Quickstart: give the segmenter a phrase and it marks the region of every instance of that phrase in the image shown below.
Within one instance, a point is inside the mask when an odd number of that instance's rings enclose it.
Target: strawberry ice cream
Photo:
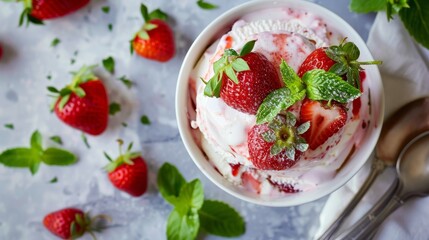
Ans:
[[[316,101],[300,99],[287,109],[296,119],[295,127],[308,121],[311,125],[307,133],[301,134],[306,141],[306,149],[302,151],[294,150],[295,155],[283,169],[265,168],[251,154],[249,147],[253,148],[251,140],[258,116],[234,109],[221,98],[211,97],[205,95],[206,82],[215,75],[214,65],[222,56],[227,49],[240,50],[249,40],[257,40],[252,51],[266,57],[276,70],[279,77],[283,74],[279,67],[284,60],[290,68],[297,72],[308,56],[318,48],[325,48],[341,42],[344,37],[313,13],[289,8],[277,8],[264,10],[245,15],[233,24],[232,29],[207,49],[194,69],[190,82],[191,108],[195,109],[195,114],[189,115],[195,138],[213,166],[224,177],[235,184],[262,195],[281,195],[295,192],[310,191],[326,181],[335,177],[350,156],[359,146],[370,118],[370,106],[367,86],[363,71],[360,79],[362,95],[358,98],[342,104],[333,103],[327,111],[323,110],[323,100],[318,106]],[[322,120],[319,125],[314,124],[320,115],[329,119],[329,114],[341,114],[342,120],[336,120],[335,124],[343,124],[331,135],[318,144],[314,136],[327,128]]]

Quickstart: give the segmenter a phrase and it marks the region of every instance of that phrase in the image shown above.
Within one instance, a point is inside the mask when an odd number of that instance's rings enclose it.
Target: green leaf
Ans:
[[[387,0],[369,0],[371,1],[365,0],[351,0],[350,5],[350,9],[355,12],[360,13],[364,13],[381,11],[386,9]]]
[[[158,25],[150,23],[145,23],[147,24],[144,24],[143,28],[148,31],[152,30],[158,27]]]
[[[186,204],[186,206],[188,206],[192,208],[199,209],[202,207],[204,200],[204,192],[203,187],[199,179],[194,179],[194,180],[190,182],[185,184],[181,189],[179,195],[180,200],[181,204]],[[176,206],[176,208],[180,208],[180,206]]]
[[[222,80],[221,82],[222,75],[220,74],[215,74],[208,82],[205,87],[204,91],[204,95],[206,96],[213,97],[219,97],[220,95],[220,91],[222,84]]]
[[[31,163],[29,168],[32,175],[36,174],[40,166],[40,159],[36,158],[38,159],[33,159],[35,160]]]
[[[231,63],[233,68],[236,72],[246,71],[250,70],[250,68],[246,61],[241,58],[238,58],[236,59]]]
[[[151,122],[147,115],[142,115],[140,119],[140,122],[144,125],[150,125],[151,123]]]
[[[307,131],[308,131],[308,130],[310,127],[310,121],[308,121],[306,122],[301,124],[297,129],[297,133],[300,135],[301,135]]]
[[[121,111],[121,105],[119,103],[113,102],[109,105],[109,114],[111,115],[115,115],[116,113]]]
[[[60,102],[59,103],[59,109],[62,110],[63,110],[64,107],[67,103],[70,98],[70,94],[69,94],[67,95],[66,95],[62,97],[61,98]]]
[[[113,30],[113,24],[109,23],[108,26],[108,30],[111,31]]]
[[[29,22],[36,25],[44,25],[44,22],[41,20],[32,16],[33,15],[28,14],[27,17]]]
[[[104,6],[101,8],[104,13],[108,14],[110,11],[110,7],[108,6]]]
[[[256,117],[256,124],[262,124],[266,122],[270,122],[283,110],[288,108],[298,101],[305,97],[305,89],[299,92],[294,94],[287,88],[280,88],[270,93],[264,100],[260,106],[257,112]]]
[[[126,76],[123,76],[118,80],[122,81],[123,84],[129,89],[132,87],[133,83],[132,81],[126,78]]]
[[[272,146],[270,149],[270,155],[273,156],[274,156],[280,153],[285,147],[283,143],[281,142],[283,141],[276,141]]]
[[[167,240],[194,240],[198,233],[200,225],[199,217],[197,211],[191,211],[185,215],[181,215],[175,208],[170,214],[167,221]]]
[[[107,58],[102,60],[102,63],[105,69],[112,74],[114,73],[115,67],[115,60],[110,56]]]
[[[227,204],[219,201],[209,200],[205,200],[203,205],[199,212],[199,216],[201,227],[206,231],[211,234],[224,237],[237,237],[245,233],[245,223],[243,219],[236,210]]]
[[[54,47],[55,47],[62,41],[60,39],[56,38],[51,42],[51,46]]]
[[[90,149],[91,148],[87,138],[85,134],[83,132],[81,135],[81,138],[87,148]]]
[[[341,103],[346,103],[355,99],[359,97],[362,93],[358,89],[354,87],[345,81],[337,75],[333,73],[318,69],[314,69],[305,73],[302,80],[304,81],[307,86],[307,97],[312,100],[325,100],[327,101],[334,100]]]
[[[402,8],[399,15],[405,27],[413,38],[419,43],[425,47],[425,48],[429,49],[429,1],[425,0],[411,0],[407,3],[409,4],[409,8]]]
[[[244,56],[251,52],[253,49],[256,42],[256,40],[252,40],[248,42],[243,46],[243,47],[240,53],[240,56]]]
[[[240,55],[233,49],[227,49],[224,51],[224,55],[222,56],[231,57],[229,56],[234,56],[238,57]],[[226,59],[226,62],[228,62],[228,58],[224,58]]]
[[[347,73],[348,68],[347,64],[337,63],[335,63],[329,70],[329,72],[335,73],[336,75],[341,76]]]
[[[8,124],[4,124],[4,127],[12,130],[14,129],[14,125],[11,123],[6,123]]]
[[[276,140],[276,136],[274,132],[275,131],[269,130],[267,131],[262,133],[261,135],[264,140],[264,141],[269,142],[274,142]]]
[[[58,94],[61,92],[59,90],[52,86],[48,86],[47,89],[48,91],[54,93]]]
[[[218,8],[218,6],[204,1],[205,0],[198,0],[197,3],[197,5],[201,8],[206,10],[210,10]]]
[[[145,21],[146,22],[150,21],[148,10],[146,6],[142,3],[140,7],[140,11],[142,16]]]
[[[280,65],[280,70],[282,77],[283,81],[288,89],[290,89],[291,93],[293,94],[301,92],[304,88],[302,81],[294,70],[283,60],[282,61]]]
[[[57,183],[58,182],[58,178],[56,177],[52,178],[49,182],[50,183]]]
[[[225,73],[231,81],[232,80],[235,84],[239,84],[238,79],[235,72],[234,71],[232,66],[230,65],[225,68]]]
[[[0,157],[0,163],[3,163],[5,166],[10,167],[20,167],[24,168],[30,167],[30,166],[34,160],[38,158],[38,156],[36,152],[29,148],[11,148],[13,149],[8,149],[1,154]]]
[[[348,58],[349,61],[356,60],[358,59],[360,55],[360,51],[358,47],[352,42],[348,42],[344,44],[342,48]]]
[[[31,148],[37,151],[43,151],[42,144],[42,137],[39,131],[35,130],[32,135],[30,140],[30,144]]]
[[[159,9],[157,9],[153,11],[149,14],[149,19],[151,20],[155,19],[159,19],[165,21],[168,19],[168,15],[164,12]]]
[[[42,160],[45,164],[49,165],[64,166],[71,165],[77,162],[77,157],[72,153],[68,151],[62,149],[54,148],[48,148],[43,152],[42,156]]]
[[[74,91],[78,97],[82,98],[85,97],[86,94],[84,90],[80,87],[76,87],[74,90]]]
[[[176,197],[178,197],[182,188],[186,183],[186,181],[176,167],[169,163],[164,163],[161,167],[158,172],[157,179],[157,184],[160,192],[164,199],[165,199],[172,204],[175,204],[175,202],[171,201],[171,196]]]

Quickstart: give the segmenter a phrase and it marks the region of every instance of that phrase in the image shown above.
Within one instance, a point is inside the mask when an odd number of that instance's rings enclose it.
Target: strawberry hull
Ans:
[[[248,142],[249,131],[257,124],[255,115],[243,113],[232,108],[219,98],[212,98],[204,96],[204,83],[200,81],[200,77],[208,81],[213,75],[213,64],[223,53],[228,47],[239,51],[246,41],[257,39],[253,52],[262,53],[274,66],[278,67],[283,59],[297,72],[299,67],[306,57],[316,49],[339,43],[344,37],[328,25],[320,18],[308,12],[295,10],[290,8],[280,8],[263,10],[248,14],[234,23],[232,30],[223,36],[209,48],[205,52],[194,69],[190,80],[191,98],[193,102],[190,106],[195,106],[195,115],[190,115],[190,120],[196,140],[212,165],[229,181],[246,189],[250,186],[258,186],[256,192],[262,195],[279,196],[293,192],[311,191],[336,176],[353,149],[358,149],[367,128],[371,111],[369,101],[368,86],[364,84],[360,105],[349,103],[343,107],[348,110],[344,115],[345,125],[339,129],[320,146],[314,145],[313,148],[300,155],[294,164],[284,170],[263,170],[254,165],[250,158]],[[300,120],[301,100],[288,109]]]

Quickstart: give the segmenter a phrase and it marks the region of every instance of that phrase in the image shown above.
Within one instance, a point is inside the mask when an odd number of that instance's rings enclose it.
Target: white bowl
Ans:
[[[196,39],[186,55],[179,74],[176,92],[176,115],[181,136],[185,146],[192,159],[203,173],[213,182],[222,189],[236,197],[252,203],[269,206],[293,206],[309,202],[322,197],[334,191],[343,185],[357,173],[371,155],[381,131],[384,113],[384,97],[380,74],[377,67],[373,66],[366,68],[367,78],[372,80],[367,81],[371,90],[371,103],[372,113],[369,126],[363,138],[360,148],[354,152],[348,162],[333,179],[322,184],[313,190],[287,195],[281,198],[255,194],[233,184],[220,175],[209,162],[202,151],[196,143],[192,135],[189,116],[189,111],[196,111],[188,108],[189,94],[189,82],[191,71],[207,48],[222,35],[229,31],[233,23],[242,16],[248,13],[268,8],[285,7],[306,10],[319,16],[325,21],[357,45],[361,51],[361,58],[367,60],[373,59],[365,43],[355,30],[346,22],[334,13],[318,5],[307,1],[285,0],[259,0],[245,3],[230,10],[217,18],[208,26],[203,31]]]

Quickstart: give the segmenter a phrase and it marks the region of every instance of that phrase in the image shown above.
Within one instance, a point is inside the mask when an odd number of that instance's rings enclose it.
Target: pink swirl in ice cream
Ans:
[[[363,94],[359,99],[347,104],[347,120],[345,126],[322,145],[315,149],[305,151],[292,167],[284,170],[258,170],[250,160],[248,141],[249,131],[256,125],[256,116],[238,111],[228,105],[220,98],[212,98],[204,95],[205,84],[200,77],[206,81],[214,75],[213,65],[224,53],[226,49],[241,49],[247,41],[257,39],[253,51],[262,54],[278,68],[283,59],[295,72],[311,52],[316,49],[339,43],[344,37],[331,30],[324,21],[312,13],[286,8],[278,8],[259,11],[244,16],[233,25],[232,29],[207,49],[194,69],[190,85],[190,91],[195,110],[195,115],[191,115],[191,125],[196,131],[196,137],[212,165],[228,180],[258,193],[273,195],[286,192],[307,191],[334,177],[346,160],[348,155],[359,146],[369,118],[369,101],[367,85],[363,82],[362,88]],[[299,117],[301,106],[301,100],[287,110]]]

